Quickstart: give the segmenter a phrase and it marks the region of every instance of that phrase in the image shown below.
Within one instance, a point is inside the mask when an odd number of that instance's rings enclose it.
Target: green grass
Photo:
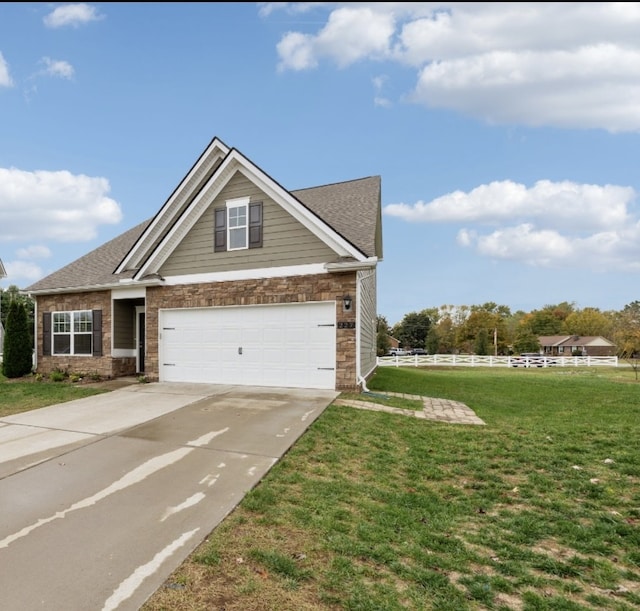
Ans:
[[[37,381],[33,376],[9,380],[0,373],[0,417],[3,417],[43,407],[105,392],[103,389],[93,388],[63,382]]]

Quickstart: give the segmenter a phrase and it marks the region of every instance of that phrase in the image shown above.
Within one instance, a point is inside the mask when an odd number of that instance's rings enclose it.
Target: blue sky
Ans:
[[[582,307],[618,310],[637,299],[640,274],[640,36],[640,3],[410,3],[0,3],[0,256],[8,275],[0,285],[25,287],[155,214],[214,136],[235,147],[286,188],[292,190],[376,175],[382,178],[384,260],[379,265],[378,310],[392,324],[423,308],[495,303],[526,311],[566,301]]]

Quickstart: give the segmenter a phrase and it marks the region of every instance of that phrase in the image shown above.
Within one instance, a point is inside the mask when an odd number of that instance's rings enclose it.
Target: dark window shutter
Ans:
[[[257,202],[249,204],[249,248],[258,248],[263,246],[263,225],[262,202]]]
[[[93,310],[92,314],[93,342],[93,356],[102,356],[103,353],[102,348],[102,310]]]
[[[51,312],[43,312],[43,356],[51,356],[51,343],[52,339],[51,332],[51,323],[52,317]]]
[[[226,218],[227,212],[225,207],[221,208],[216,208],[214,211],[214,252],[226,251]]]

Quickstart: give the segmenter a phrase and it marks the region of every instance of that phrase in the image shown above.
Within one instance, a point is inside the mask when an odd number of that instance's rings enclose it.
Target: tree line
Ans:
[[[506,355],[537,351],[541,348],[537,337],[559,335],[600,336],[614,342],[619,357],[629,358],[640,353],[640,301],[633,301],[619,311],[602,311],[595,307],[577,308],[575,303],[563,302],[527,312],[521,311],[512,312],[508,306],[490,302],[480,305],[462,306],[444,305],[406,314],[401,321],[391,326],[383,315],[377,318],[377,352],[379,356],[387,354],[391,346],[391,338],[397,339],[403,349],[423,348],[430,354],[451,354],[456,353],[486,355]]]

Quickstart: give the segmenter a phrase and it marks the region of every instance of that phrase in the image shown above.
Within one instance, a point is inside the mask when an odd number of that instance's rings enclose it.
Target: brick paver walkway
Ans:
[[[476,415],[474,411],[465,404],[451,400],[398,393],[379,393],[384,396],[393,396],[413,400],[419,400],[423,402],[423,410],[404,409],[386,406],[366,400],[367,394],[362,393],[363,400],[353,400],[335,399],[334,404],[375,411],[379,411],[423,419],[459,424],[485,425],[486,423]]]

